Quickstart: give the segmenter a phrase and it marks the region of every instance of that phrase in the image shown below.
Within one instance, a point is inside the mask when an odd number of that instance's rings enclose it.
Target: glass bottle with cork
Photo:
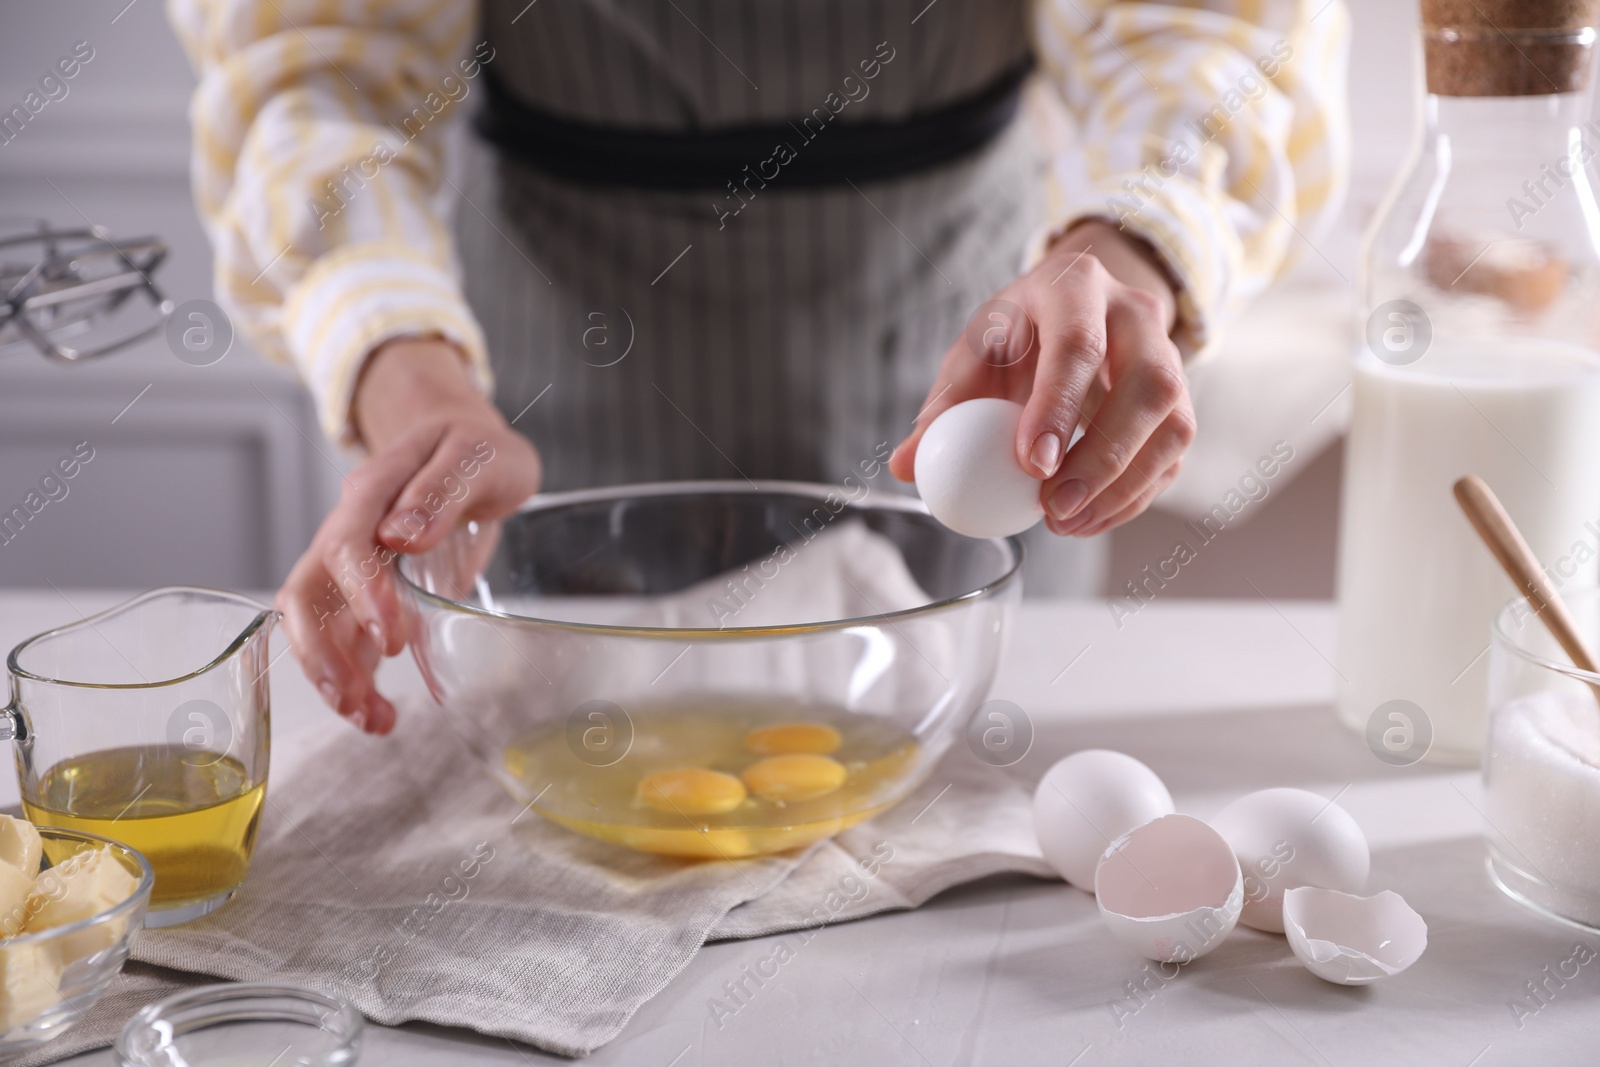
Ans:
[[[1485,553],[1452,499],[1451,486],[1461,475],[1478,473],[1499,495],[1556,581],[1574,586],[1594,582],[1600,551],[1600,214],[1585,164],[1600,151],[1600,127],[1589,119],[1598,0],[1421,0],[1425,92],[1421,140],[1366,235],[1359,282],[1366,336],[1352,368],[1353,418],[1347,442],[1339,560],[1338,713],[1385,761],[1478,763],[1484,743],[1490,619],[1516,591]]]

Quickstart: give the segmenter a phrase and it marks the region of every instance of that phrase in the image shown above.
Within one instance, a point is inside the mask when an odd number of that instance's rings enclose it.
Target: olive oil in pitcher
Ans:
[[[88,832],[118,841],[144,854],[156,874],[151,905],[171,907],[208,899],[237,887],[245,878],[257,832],[266,783],[251,781],[242,764],[231,756],[168,745],[149,745],[99,750],[66,759],[45,771],[22,803],[32,823]]]

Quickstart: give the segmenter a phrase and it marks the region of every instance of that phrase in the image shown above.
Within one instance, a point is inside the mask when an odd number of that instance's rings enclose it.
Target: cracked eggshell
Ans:
[[[1123,753],[1092,748],[1071,754],[1053,765],[1041,779],[1033,800],[1034,825],[1043,856],[1069,883],[1088,892],[1094,891],[1096,867],[1109,844],[1132,829],[1175,810],[1171,795],[1159,777],[1143,763]]]
[[[1370,850],[1362,830],[1345,809],[1318,794],[1295,788],[1275,788],[1254,792],[1235,800],[1209,821],[1228,842],[1238,857],[1245,883],[1245,906],[1240,920],[1246,926],[1272,933],[1283,933],[1282,902],[1285,890],[1307,886],[1359,894],[1365,887],[1370,868]]]
[[[1368,897],[1312,887],[1299,887],[1284,892],[1282,912],[1286,936],[1296,957],[1317,976],[1336,984],[1361,985],[1402,972],[1419,958],[1427,946],[1427,924],[1397,893],[1387,891]]]
[[[1230,846],[1210,825],[1189,815],[1170,814],[1155,819],[1123,835],[1107,849],[1097,868],[1095,883],[1099,910],[1108,928],[1117,939],[1142,956],[1162,962],[1187,963],[1211,951],[1233,930],[1239,919],[1243,901],[1242,871]]]

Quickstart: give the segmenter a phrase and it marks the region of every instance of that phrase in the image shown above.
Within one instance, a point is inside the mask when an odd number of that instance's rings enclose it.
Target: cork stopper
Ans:
[[[1450,96],[1520,96],[1578,92],[1588,88],[1600,0],[1420,0],[1427,92]]]

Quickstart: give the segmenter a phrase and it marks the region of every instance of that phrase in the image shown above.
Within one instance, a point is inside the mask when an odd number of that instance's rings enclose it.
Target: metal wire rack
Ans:
[[[158,334],[174,306],[152,279],[168,253],[165,243],[155,236],[116,240],[102,227],[59,229],[40,219],[0,219],[0,353],[28,344],[49,359],[73,364],[108,355]]]

